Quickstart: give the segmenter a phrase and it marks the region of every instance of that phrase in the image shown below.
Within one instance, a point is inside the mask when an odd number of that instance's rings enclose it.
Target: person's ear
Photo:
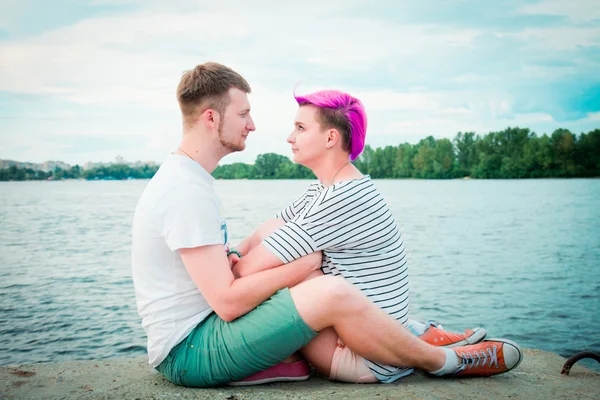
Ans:
[[[329,148],[333,148],[339,139],[339,132],[335,129],[329,129],[327,132],[326,143],[326,147]]]
[[[207,128],[212,129],[218,127],[220,116],[220,114],[216,111],[214,109],[208,108],[203,112],[202,117],[201,116],[202,121]]]

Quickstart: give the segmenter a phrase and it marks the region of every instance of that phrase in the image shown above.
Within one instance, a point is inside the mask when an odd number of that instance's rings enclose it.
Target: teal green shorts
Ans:
[[[210,315],[195,328],[185,339],[172,349],[167,357],[157,368],[167,379],[175,384],[192,387],[211,387],[242,379],[254,373],[275,365],[310,342],[317,334],[300,317],[288,289],[283,289],[253,310],[230,323],[224,321],[214,313]]]

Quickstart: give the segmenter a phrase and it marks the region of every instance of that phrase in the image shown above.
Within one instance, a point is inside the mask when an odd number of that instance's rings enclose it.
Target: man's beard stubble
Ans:
[[[230,152],[236,152],[243,151],[245,147],[243,144],[239,144],[226,141],[223,135],[224,124],[224,120],[220,120],[218,128],[218,135],[220,144],[226,149]]]

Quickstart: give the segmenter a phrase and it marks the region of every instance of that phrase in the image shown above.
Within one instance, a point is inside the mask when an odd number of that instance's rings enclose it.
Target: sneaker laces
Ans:
[[[486,366],[489,357],[489,363],[488,367],[494,366],[498,368],[497,350],[497,346],[495,345],[491,348],[484,349],[480,351],[468,352],[461,352],[459,356],[461,359],[461,364],[456,371],[457,373],[467,369],[482,367]]]
[[[443,327],[438,321],[434,320],[428,320],[426,324],[428,327],[433,326],[433,327],[438,329],[443,330]]]

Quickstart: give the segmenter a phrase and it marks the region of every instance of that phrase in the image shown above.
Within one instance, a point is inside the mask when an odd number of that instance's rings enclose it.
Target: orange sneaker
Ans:
[[[452,349],[457,355],[461,363],[453,376],[489,376],[507,372],[517,367],[524,357],[519,346],[514,342],[504,339],[490,339],[474,345],[464,346]]]
[[[455,333],[446,331],[437,325],[431,324],[427,330],[419,338],[434,346],[443,347],[453,347],[470,345],[478,343],[482,341],[486,337],[487,333],[483,328],[466,329],[464,333]]]

